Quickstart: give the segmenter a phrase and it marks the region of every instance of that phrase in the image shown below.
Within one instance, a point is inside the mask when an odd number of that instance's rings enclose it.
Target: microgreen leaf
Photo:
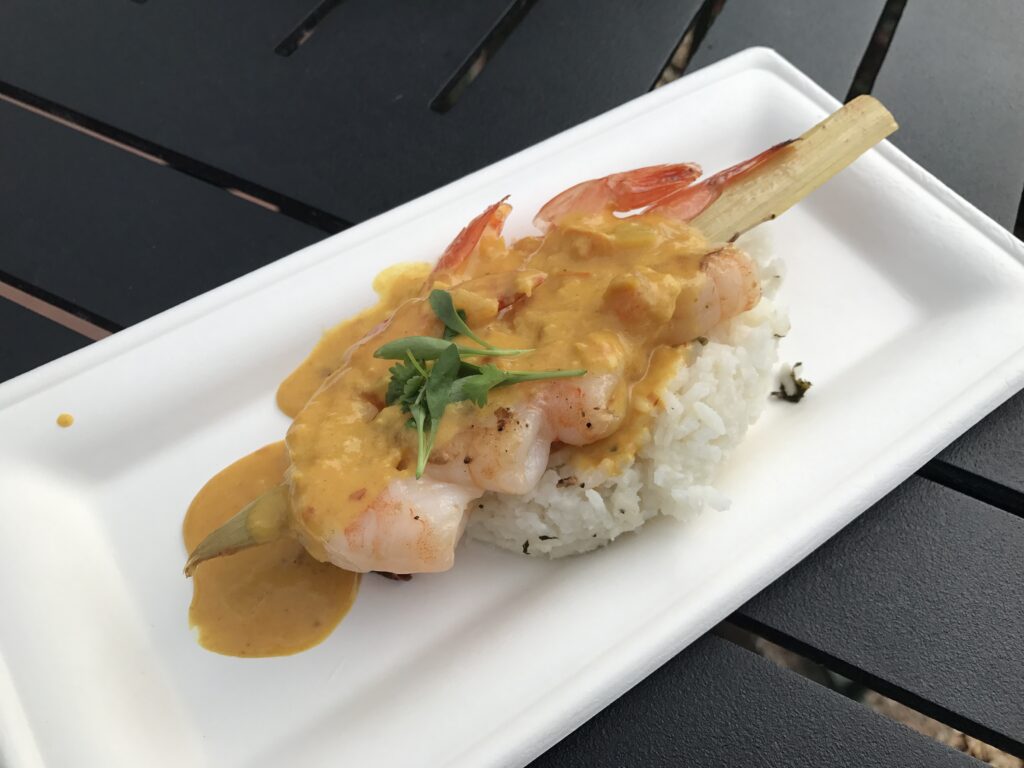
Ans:
[[[403,399],[403,394],[409,381],[418,374],[415,368],[405,363],[399,363],[390,368],[391,379],[388,384],[385,399],[386,405],[392,405],[399,402]]]
[[[427,380],[421,375],[417,373],[407,380],[402,391],[400,401],[405,402],[415,402],[426,381]]]
[[[462,400],[470,400],[480,407],[486,404],[490,389],[524,382],[560,378],[578,377],[586,374],[585,369],[545,371],[526,371],[522,372],[504,371],[492,365],[481,366],[479,373],[457,379],[451,389],[450,402],[458,402]]]
[[[447,341],[449,341],[460,335],[458,331],[454,330],[446,325],[442,334],[442,338]],[[467,315],[464,310],[459,309],[456,312],[460,319],[465,323]]]
[[[409,354],[421,361],[437,359],[440,354],[453,343],[442,338],[422,336],[408,336],[385,343],[374,352],[374,357],[381,359],[406,360]],[[458,345],[458,351],[461,356],[480,356],[503,357],[517,356],[532,351],[531,349],[503,349],[492,347],[480,349]]]
[[[409,410],[412,416],[417,432],[418,440],[418,458],[416,472],[416,477],[420,478],[423,474],[429,453],[426,448],[426,444],[425,423],[427,419],[427,410],[426,405],[418,401],[410,405]]]
[[[451,402],[458,402],[464,400],[470,400],[480,408],[486,404],[489,390],[500,384],[504,377],[501,370],[492,365],[484,365],[478,374],[463,377],[454,382],[451,393]]]
[[[583,376],[587,373],[586,369],[573,369],[569,370],[529,371],[517,372],[519,371],[502,371],[503,375],[503,380],[497,386],[504,386],[524,382],[544,380],[560,378],[571,378]]]
[[[420,375],[426,378],[428,374],[421,362],[413,355],[411,351],[407,351],[406,356],[413,367]]]
[[[450,401],[450,392],[459,370],[460,360],[458,349],[454,344],[448,343],[447,348],[439,356],[431,368],[424,388],[426,409],[428,418],[427,435],[424,441],[421,437],[417,468],[417,478],[421,477],[427,460],[432,450],[443,414]]]
[[[439,421],[450,399],[451,390],[458,374],[461,361],[458,348],[453,344],[449,343],[447,349],[441,353],[432,367],[426,385],[426,402],[431,419]]]
[[[427,299],[432,309],[448,330],[457,335],[464,335],[484,347],[491,348],[494,347],[480,338],[469,328],[464,319],[465,315],[456,310],[450,293],[440,289],[433,289]]]

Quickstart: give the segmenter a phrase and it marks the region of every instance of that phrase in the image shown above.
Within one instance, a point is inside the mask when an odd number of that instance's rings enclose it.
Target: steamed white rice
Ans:
[[[588,475],[568,467],[550,466],[534,490],[521,496],[487,493],[478,502],[467,527],[467,536],[517,552],[554,557],[586,552],[604,545],[659,514],[684,520],[708,510],[726,509],[729,500],[712,485],[722,463],[762,412],[771,388],[779,338],[788,332],[788,316],[774,299],[782,275],[783,263],[771,257],[761,236],[747,236],[740,244],[759,266],[764,296],[756,307],[709,332],[707,344],[695,350],[696,360],[680,369],[661,395],[664,410],[659,414],[645,444],[631,464],[615,477],[604,477],[596,471]],[[563,480],[574,476],[574,485]]]

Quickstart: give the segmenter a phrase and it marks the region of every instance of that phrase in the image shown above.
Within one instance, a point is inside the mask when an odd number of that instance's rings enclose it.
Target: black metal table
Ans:
[[[1024,176],[1024,5],[1017,0],[828,0],[643,0],[630,4],[595,0],[175,0],[78,0],[6,0],[0,17],[0,379],[15,375],[138,321],[643,93],[659,82],[757,44],[775,48],[839,98],[870,91],[880,96],[901,120],[895,143],[1020,238]],[[704,638],[536,761],[535,765],[969,765],[975,761],[748,649],[769,642],[845,679],[848,690],[877,692],[962,732],[964,749],[974,738],[1024,758],[1024,588],[1020,567],[1024,530],[1024,392],[998,409],[795,569],[739,610],[719,631]]]

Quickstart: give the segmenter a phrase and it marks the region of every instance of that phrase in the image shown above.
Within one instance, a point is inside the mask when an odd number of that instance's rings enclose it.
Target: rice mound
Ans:
[[[684,521],[708,509],[723,510],[730,501],[712,485],[721,464],[760,415],[771,389],[779,337],[789,332],[788,314],[774,299],[783,274],[783,262],[769,256],[766,242],[759,236],[747,236],[739,244],[758,264],[763,295],[756,307],[714,328],[690,365],[682,365],[661,396],[664,409],[656,418],[645,445],[619,475],[608,478],[596,471],[589,474],[558,465],[557,456],[534,489],[522,495],[488,493],[479,499],[467,526],[468,537],[520,553],[556,557],[587,552],[609,543],[621,534],[638,528],[647,520],[661,513]],[[577,483],[568,485],[563,479],[573,475]]]

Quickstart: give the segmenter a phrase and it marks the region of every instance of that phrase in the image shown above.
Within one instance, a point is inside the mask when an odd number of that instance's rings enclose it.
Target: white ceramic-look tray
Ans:
[[[771,405],[720,479],[733,507],[685,525],[663,519],[585,558],[549,562],[464,544],[453,572],[399,583],[368,577],[351,615],[323,645],[295,657],[250,661],[216,656],[196,646],[185,621],[192,587],[182,576],[181,517],[191,497],[209,476],[238,457],[282,436],[288,421],[274,409],[274,388],[330,325],[372,301],[371,278],[390,262],[433,259],[470,217],[508,192],[517,209],[507,231],[518,236],[541,201],[580,179],[651,163],[694,159],[713,171],[802,132],[838,105],[831,97],[771,51],[756,48],[694,74],[517,155],[0,387],[0,753],[9,768],[32,766],[493,766],[523,764],[622,693],[819,545],[1024,382],[1024,274],[1021,244],[886,143],[768,228],[790,269],[782,297],[791,307],[793,330],[782,346],[783,359],[803,361],[816,386],[802,405]],[[53,422],[61,410],[75,414],[75,427],[61,431]]]

